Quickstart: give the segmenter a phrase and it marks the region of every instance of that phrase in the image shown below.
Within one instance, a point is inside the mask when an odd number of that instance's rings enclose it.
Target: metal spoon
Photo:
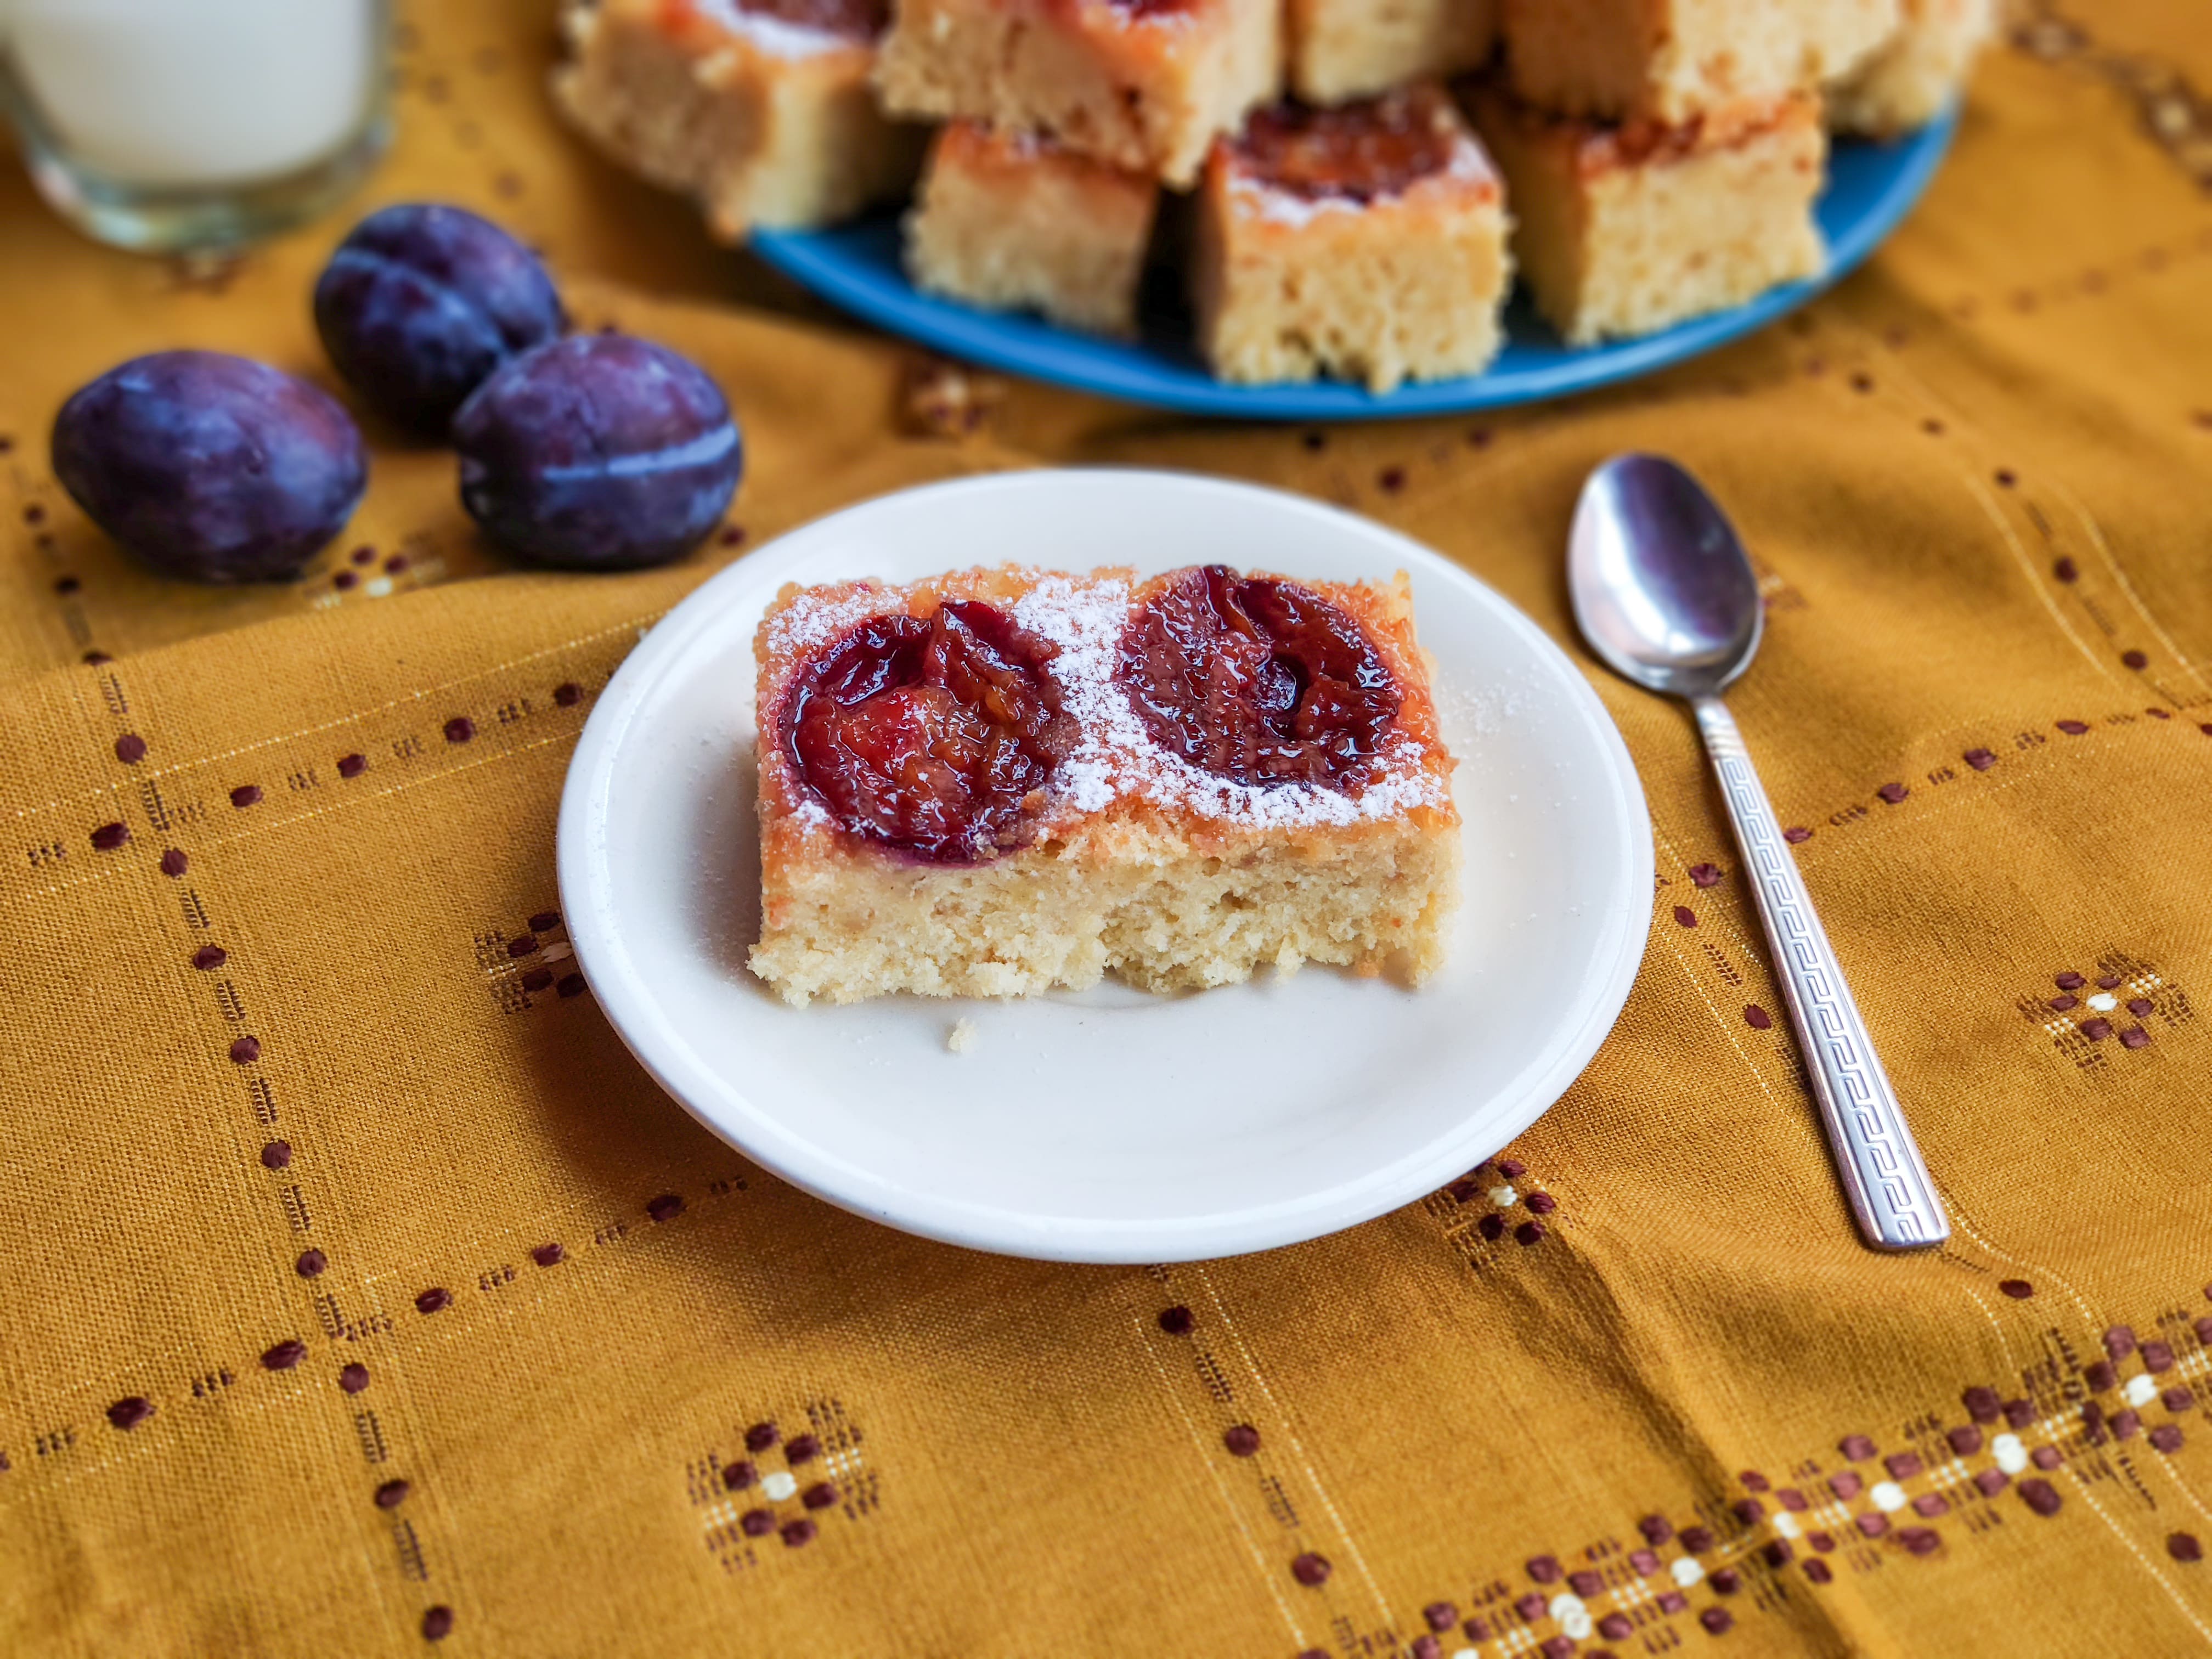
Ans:
[[[1688,471],[1662,458],[1633,453],[1613,457],[1594,471],[1583,488],[1570,538],[1569,578],[1573,606],[1583,636],[1612,668],[1637,684],[1690,702],[1718,776],[1840,1176],[1863,1237],[1875,1247],[1895,1250],[1941,1243],[1949,1234],[1945,1213],[1734,720],[1717,696],[1750,665],[1762,635],[1763,608],[1752,568],[1727,517]]]

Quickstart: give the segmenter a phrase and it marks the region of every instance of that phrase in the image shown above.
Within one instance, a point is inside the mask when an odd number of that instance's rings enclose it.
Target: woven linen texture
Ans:
[[[375,472],[357,520],[297,586],[224,592],[161,581],[119,555],[68,502],[45,465],[46,430],[70,389],[134,352],[185,344],[245,351],[328,383],[306,297],[343,219],[214,268],[137,259],[85,245],[0,176],[0,1650],[22,1655],[544,1655],[1205,1656],[2183,1654],[2212,1644],[2212,38],[2182,0],[2031,12],[1979,73],[1951,162],[1895,240],[1828,299],[1734,349],[1623,390],[1508,415],[1321,431],[1199,423],[930,365],[815,307],[573,142],[548,112],[552,18],[533,0],[408,8],[395,152],[371,197],[460,200],[547,250],[581,327],[619,324],[698,357],[739,410],[750,466],[726,532],[677,569],[607,579],[525,573],[478,539],[457,506],[451,456],[368,421]],[[970,471],[1066,462],[1184,466],[1307,491],[1405,529],[1498,586],[1577,654],[1628,738],[1655,814],[1659,879],[1649,955],[1619,1030],[1561,1103],[1480,1176],[1345,1235],[1249,1259],[1147,1272],[1027,1264],[923,1243],[847,1216],[755,1170],[657,1092],[573,976],[551,864],[555,804],[576,732],[638,633],[708,573],[789,526],[881,490]],[[1671,452],[1709,479],[1746,534],[1771,606],[1760,665],[1731,698],[1955,1220],[1948,1249],[1899,1259],[1863,1250],[1838,1195],[1732,845],[1686,714],[1608,678],[1572,642],[1560,558],[1576,487],[1595,461],[1628,447]]]

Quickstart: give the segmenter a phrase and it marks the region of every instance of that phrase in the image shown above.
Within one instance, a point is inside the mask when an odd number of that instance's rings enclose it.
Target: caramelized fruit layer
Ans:
[[[1365,784],[1381,742],[1403,699],[1382,655],[1353,618],[1311,590],[1270,578],[1240,578],[1225,567],[1211,566],[1177,572],[1153,592],[1122,637],[1115,675],[1154,741],[1195,766],[1245,786],[1303,781],[1352,794]]]
[[[738,0],[740,10],[855,40],[872,40],[881,35],[889,23],[890,0]]]
[[[1105,0],[1109,9],[1140,19],[1192,11],[1198,9],[1200,0]]]
[[[1451,161],[1455,140],[1448,129],[1441,131],[1426,100],[1392,95],[1322,109],[1285,102],[1254,112],[1234,147],[1247,169],[1273,187],[1310,199],[1337,198],[1364,202],[1395,196],[1421,179],[1443,170]]]
[[[805,783],[842,830],[933,862],[975,862],[1017,848],[1030,839],[1054,770],[1073,746],[1073,722],[1062,710],[1059,688],[1045,668],[1054,649],[995,608],[977,601],[949,601],[930,617],[887,614],[854,625],[798,676],[787,693],[779,724],[787,753]]]

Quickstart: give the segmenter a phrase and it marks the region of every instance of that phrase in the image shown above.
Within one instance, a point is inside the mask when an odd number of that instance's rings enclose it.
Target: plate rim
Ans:
[[[1548,1110],[1589,1065],[1625,1008],[1648,945],[1655,850],[1648,805],[1626,743],[1587,678],[1562,647],[1504,595],[1461,565],[1386,525],[1306,497],[1241,481],[1162,469],[1102,466],[1025,470],[940,481],[873,495],[790,530],[709,578],[647,632],[595,700],[565,775],[556,825],[556,872],[562,906],[578,966],[615,1032],[649,1077],[712,1133],[781,1180],[849,1212],[938,1242],[1029,1259],[1123,1265],[1213,1259],[1321,1238],[1402,1207],[1493,1154]],[[783,1129],[744,1083],[691,1065],[690,1046],[661,1012],[622,941],[607,879],[606,811],[615,762],[650,695],[695,640],[719,621],[735,594],[780,578],[815,544],[849,532],[853,520],[918,497],[1049,490],[1072,477],[1229,495],[1322,520],[1389,546],[1410,567],[1427,564],[1466,584],[1555,672],[1571,710],[1591,732],[1606,762],[1617,890],[1621,892],[1588,957],[1601,969],[1571,1024],[1553,1035],[1548,1061],[1526,1081],[1503,1115],[1486,1110],[1480,1133],[1467,1126],[1408,1152],[1346,1188],[1206,1216],[1115,1221],[1048,1216],[917,1192],[833,1156]],[[736,1127],[694,1098],[694,1088],[709,1097],[718,1091],[738,1108]]]
[[[1484,374],[1447,380],[1408,383],[1380,396],[1345,382],[1326,380],[1240,387],[1205,378],[1164,380],[1094,353],[1093,337],[1022,314],[989,313],[880,279],[876,266],[861,266],[836,252],[830,231],[756,230],[747,244],[757,257],[821,298],[891,334],[996,370],[1138,405],[1193,414],[1267,422],[1376,420],[1478,411],[1540,402],[1638,379],[1717,349],[1794,311],[1851,274],[1895,230],[1923,195],[1950,148],[1960,119],[1955,100],[1923,126],[1895,140],[1850,139],[1844,143],[1894,152],[1896,161],[1869,206],[1829,242],[1827,264],[1817,276],[1780,286],[1737,307],[1689,320],[1654,336],[1583,349],[1565,361],[1516,374]],[[1010,339],[1006,324],[1025,322],[1036,331]]]

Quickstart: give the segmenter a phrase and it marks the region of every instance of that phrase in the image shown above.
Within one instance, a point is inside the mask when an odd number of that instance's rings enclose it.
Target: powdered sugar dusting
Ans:
[[[1079,730],[1077,746],[1054,772],[1050,818],[1103,811],[1119,797],[1133,795],[1154,805],[1239,828],[1262,830],[1344,825],[1388,819],[1418,806],[1448,806],[1449,785],[1425,768],[1423,744],[1394,727],[1375,762],[1376,775],[1357,796],[1298,780],[1262,787],[1241,784],[1206,771],[1158,744],[1140,720],[1115,676],[1121,636],[1130,618],[1134,587],[1126,577],[1024,572],[1032,586],[1012,608],[1015,623],[1057,648],[1049,669]],[[867,581],[842,592],[803,593],[766,623],[771,656],[786,660],[814,654],[869,617],[905,611],[907,589]],[[830,823],[830,815],[801,790],[793,810],[809,825]]]
[[[864,44],[833,31],[810,27],[766,13],[750,10],[732,0],[693,0],[697,14],[744,38],[766,52],[786,58],[805,58]]]
[[[1326,214],[1358,213],[1368,204],[1344,196],[1310,197],[1271,185],[1252,175],[1241,173],[1233,176],[1230,189],[1235,210],[1271,223],[1301,228]]]
[[[853,626],[872,617],[905,611],[899,594],[886,583],[864,582],[854,584],[851,591],[832,599],[817,590],[802,592],[767,622],[767,644],[771,657],[784,659],[809,654],[830,644]]]
[[[1262,787],[1243,785],[1208,773],[1161,746],[1149,733],[1114,678],[1120,640],[1129,617],[1133,590],[1126,579],[1047,576],[1014,608],[1017,623],[1060,647],[1052,667],[1082,733],[1078,749],[1060,767],[1055,785],[1079,811],[1101,811],[1117,793],[1136,794],[1155,805],[1249,829],[1283,829],[1370,822],[1395,817],[1417,805],[1445,805],[1447,787],[1424,768],[1422,745],[1397,731],[1377,759],[1380,775],[1356,797],[1301,781]]]
[[[1413,182],[1402,191],[1367,197],[1340,195],[1310,196],[1279,185],[1242,167],[1231,175],[1230,188],[1234,210],[1271,223],[1301,228],[1327,213],[1357,213],[1368,209],[1395,204],[1412,191],[1438,178],[1475,185],[1497,185],[1498,177],[1486,152],[1471,134],[1455,134],[1446,166]]]
[[[1454,143],[1451,158],[1443,174],[1456,180],[1492,184],[1500,182],[1494,163],[1477,138],[1470,134],[1462,134]]]
[[[1132,591],[1129,582],[1121,578],[1084,579],[1048,574],[1014,608],[1016,623],[1052,642],[1059,648],[1051,669],[1081,734],[1076,750],[1060,765],[1054,786],[1076,811],[1102,811],[1114,799],[1120,766],[1115,719],[1135,723],[1111,678],[1119,638],[1128,617]]]

